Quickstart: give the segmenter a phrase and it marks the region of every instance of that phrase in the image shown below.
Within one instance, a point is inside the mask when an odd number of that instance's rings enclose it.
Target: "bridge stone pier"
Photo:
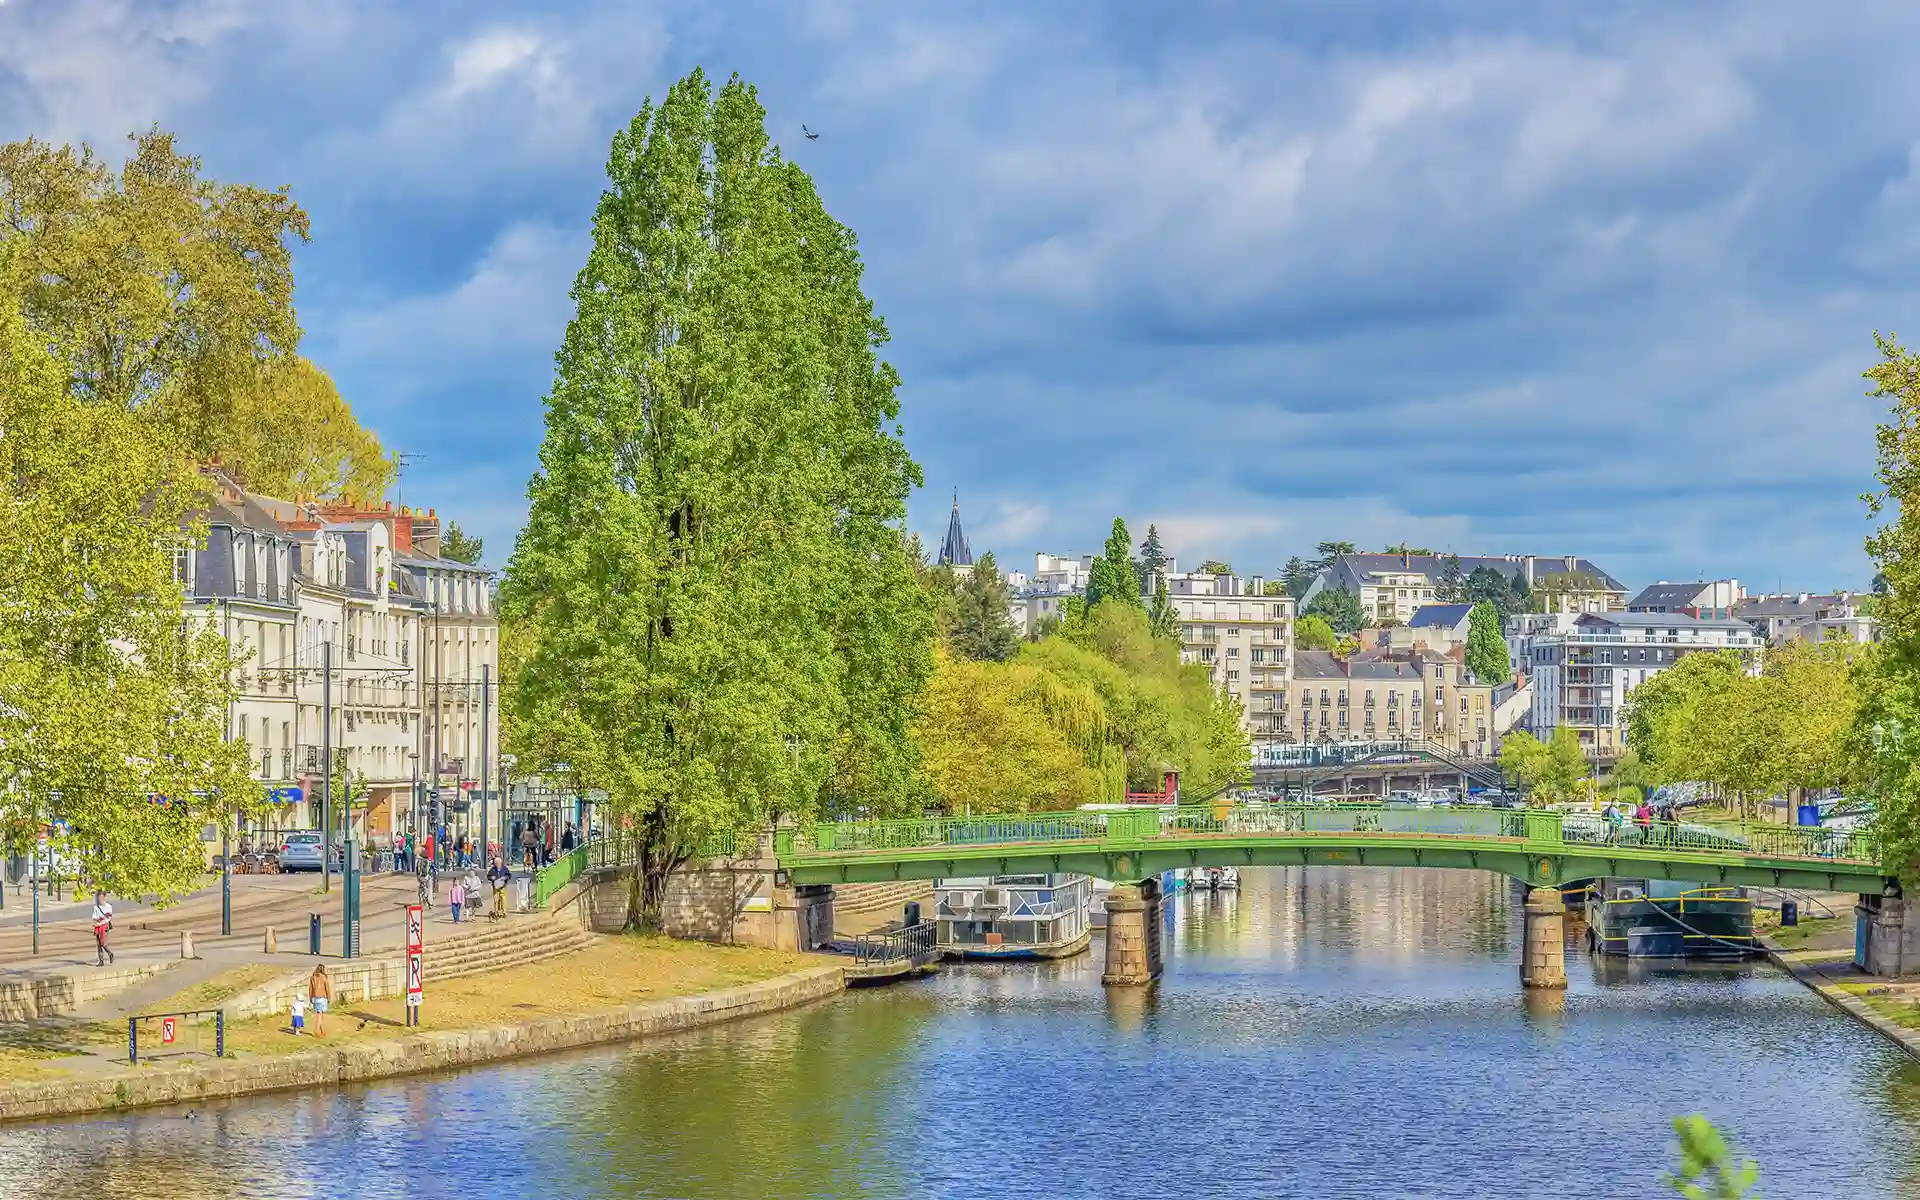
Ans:
[[[1564,957],[1564,924],[1565,902],[1558,887],[1535,887],[1527,893],[1524,912],[1521,980],[1524,987],[1536,989],[1564,989],[1567,985]]]
[[[1898,885],[1889,883],[1879,895],[1861,894],[1856,909],[1857,918],[1863,925],[1863,966],[1868,974],[1889,977],[1920,971],[1920,914],[1911,900],[1903,896]]]
[[[1162,972],[1162,898],[1160,882],[1157,877],[1135,884],[1115,884],[1106,901],[1108,920],[1105,938],[1105,964],[1102,983],[1111,986],[1145,986],[1153,983]]]

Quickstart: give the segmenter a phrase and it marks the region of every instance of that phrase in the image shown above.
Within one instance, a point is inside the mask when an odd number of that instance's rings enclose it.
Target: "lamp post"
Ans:
[[[410,751],[408,755],[411,769],[410,799],[409,818],[407,836],[413,839],[417,850],[419,818],[420,784],[418,767],[420,755],[417,751]]]

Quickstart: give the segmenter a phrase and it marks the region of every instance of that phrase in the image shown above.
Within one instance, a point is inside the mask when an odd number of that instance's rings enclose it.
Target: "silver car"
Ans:
[[[317,831],[298,831],[285,834],[278,858],[281,872],[311,871],[320,872],[323,866],[321,855],[322,837]]]

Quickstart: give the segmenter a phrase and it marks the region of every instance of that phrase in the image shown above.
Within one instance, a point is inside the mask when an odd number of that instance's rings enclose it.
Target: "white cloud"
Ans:
[[[584,261],[590,237],[584,232],[563,231],[541,223],[518,223],[501,231],[465,278],[447,291],[411,296],[338,317],[328,332],[335,354],[425,377],[438,373],[462,373],[497,365],[504,359],[527,359],[544,355],[557,346],[572,311],[568,294],[572,280]]]

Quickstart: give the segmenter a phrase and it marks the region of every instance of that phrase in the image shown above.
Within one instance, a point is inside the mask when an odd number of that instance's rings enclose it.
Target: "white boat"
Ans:
[[[1027,959],[1067,957],[1085,950],[1091,938],[1093,882],[1089,876],[1074,874],[1035,874],[948,879],[935,882],[937,946],[946,957],[968,959]]]
[[[1238,876],[1237,869],[1231,866],[1221,867],[1190,868],[1186,869],[1189,889],[1195,891],[1215,891],[1238,890]]]

